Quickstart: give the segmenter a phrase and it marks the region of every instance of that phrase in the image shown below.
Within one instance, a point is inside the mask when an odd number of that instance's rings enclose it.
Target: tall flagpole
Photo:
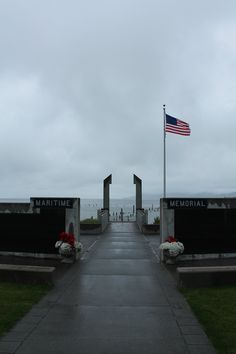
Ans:
[[[164,160],[163,173],[163,197],[166,198],[166,118],[165,103],[163,106],[163,117],[164,123],[163,125],[164,129],[163,133],[164,143],[164,157],[163,162]]]

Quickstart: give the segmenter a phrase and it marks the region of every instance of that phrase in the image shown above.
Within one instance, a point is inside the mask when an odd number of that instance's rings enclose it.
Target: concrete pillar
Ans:
[[[134,174],[133,177],[134,175],[134,184],[136,184],[136,210],[142,209],[142,180]]]
[[[103,209],[109,210],[108,211],[109,213],[110,199],[109,186],[112,182],[112,174],[111,174],[106,178],[104,180],[103,197]]]
[[[160,201],[160,224],[161,238],[161,242],[164,242],[168,236],[175,236],[175,210],[173,209],[168,209],[168,204],[166,200],[162,198]]]
[[[65,209],[65,231],[71,233],[73,233],[76,239],[79,240],[80,240],[80,198],[73,198],[73,207],[68,209],[69,208]]]

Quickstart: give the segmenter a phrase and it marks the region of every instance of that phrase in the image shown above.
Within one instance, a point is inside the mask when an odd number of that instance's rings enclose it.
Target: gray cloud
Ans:
[[[234,16],[236,6],[233,1],[215,1],[211,0],[194,2],[169,0],[127,1],[23,1],[10,0],[0,2],[0,107],[1,127],[0,131],[1,163],[1,196],[6,197],[28,197],[34,195],[77,195],[83,197],[102,197],[102,179],[113,172],[113,197],[133,195],[132,174],[136,172],[143,180],[143,192],[155,194],[162,193],[163,137],[162,104],[166,104],[168,113],[186,121],[191,125],[192,135],[187,138],[168,134],[167,139],[167,185],[169,193],[182,192],[197,193],[203,191],[227,193],[234,190],[235,156],[236,144],[234,134],[236,126],[235,79],[236,71],[235,67],[236,51],[234,43],[236,28]]]

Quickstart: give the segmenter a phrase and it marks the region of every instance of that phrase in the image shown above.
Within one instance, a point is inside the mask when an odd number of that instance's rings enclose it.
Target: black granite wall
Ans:
[[[236,253],[236,209],[175,209],[175,237],[185,245],[185,254],[221,253]]]
[[[59,253],[55,248],[55,243],[58,239],[60,232],[65,231],[65,209],[41,209],[41,213],[39,214],[6,213],[0,213],[0,251],[18,252],[49,253]]]

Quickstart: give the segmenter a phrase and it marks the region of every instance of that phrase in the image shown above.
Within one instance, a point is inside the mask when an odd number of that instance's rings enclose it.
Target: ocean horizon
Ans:
[[[114,221],[119,220],[119,216],[122,209],[123,213],[123,221],[129,221],[127,220],[133,221],[135,218],[135,198],[131,199],[125,198],[116,199],[112,198],[110,201],[110,220]],[[103,208],[103,199],[81,199],[81,208],[80,212],[81,216],[81,220],[89,218],[97,218],[97,210]],[[142,207],[148,211],[148,223],[152,224],[157,216],[159,216],[159,200],[142,200]]]
[[[135,198],[110,198],[110,212],[111,220],[119,220],[119,216],[122,209],[123,213],[123,220],[126,221],[130,220],[131,221],[135,219]],[[80,198],[80,216],[81,220],[92,218],[97,218],[97,211],[103,207],[103,198]],[[144,209],[148,210],[148,223],[153,223],[154,219],[159,215],[159,200],[144,200],[142,201],[142,205]],[[1,198],[0,203],[30,203],[30,198]]]

